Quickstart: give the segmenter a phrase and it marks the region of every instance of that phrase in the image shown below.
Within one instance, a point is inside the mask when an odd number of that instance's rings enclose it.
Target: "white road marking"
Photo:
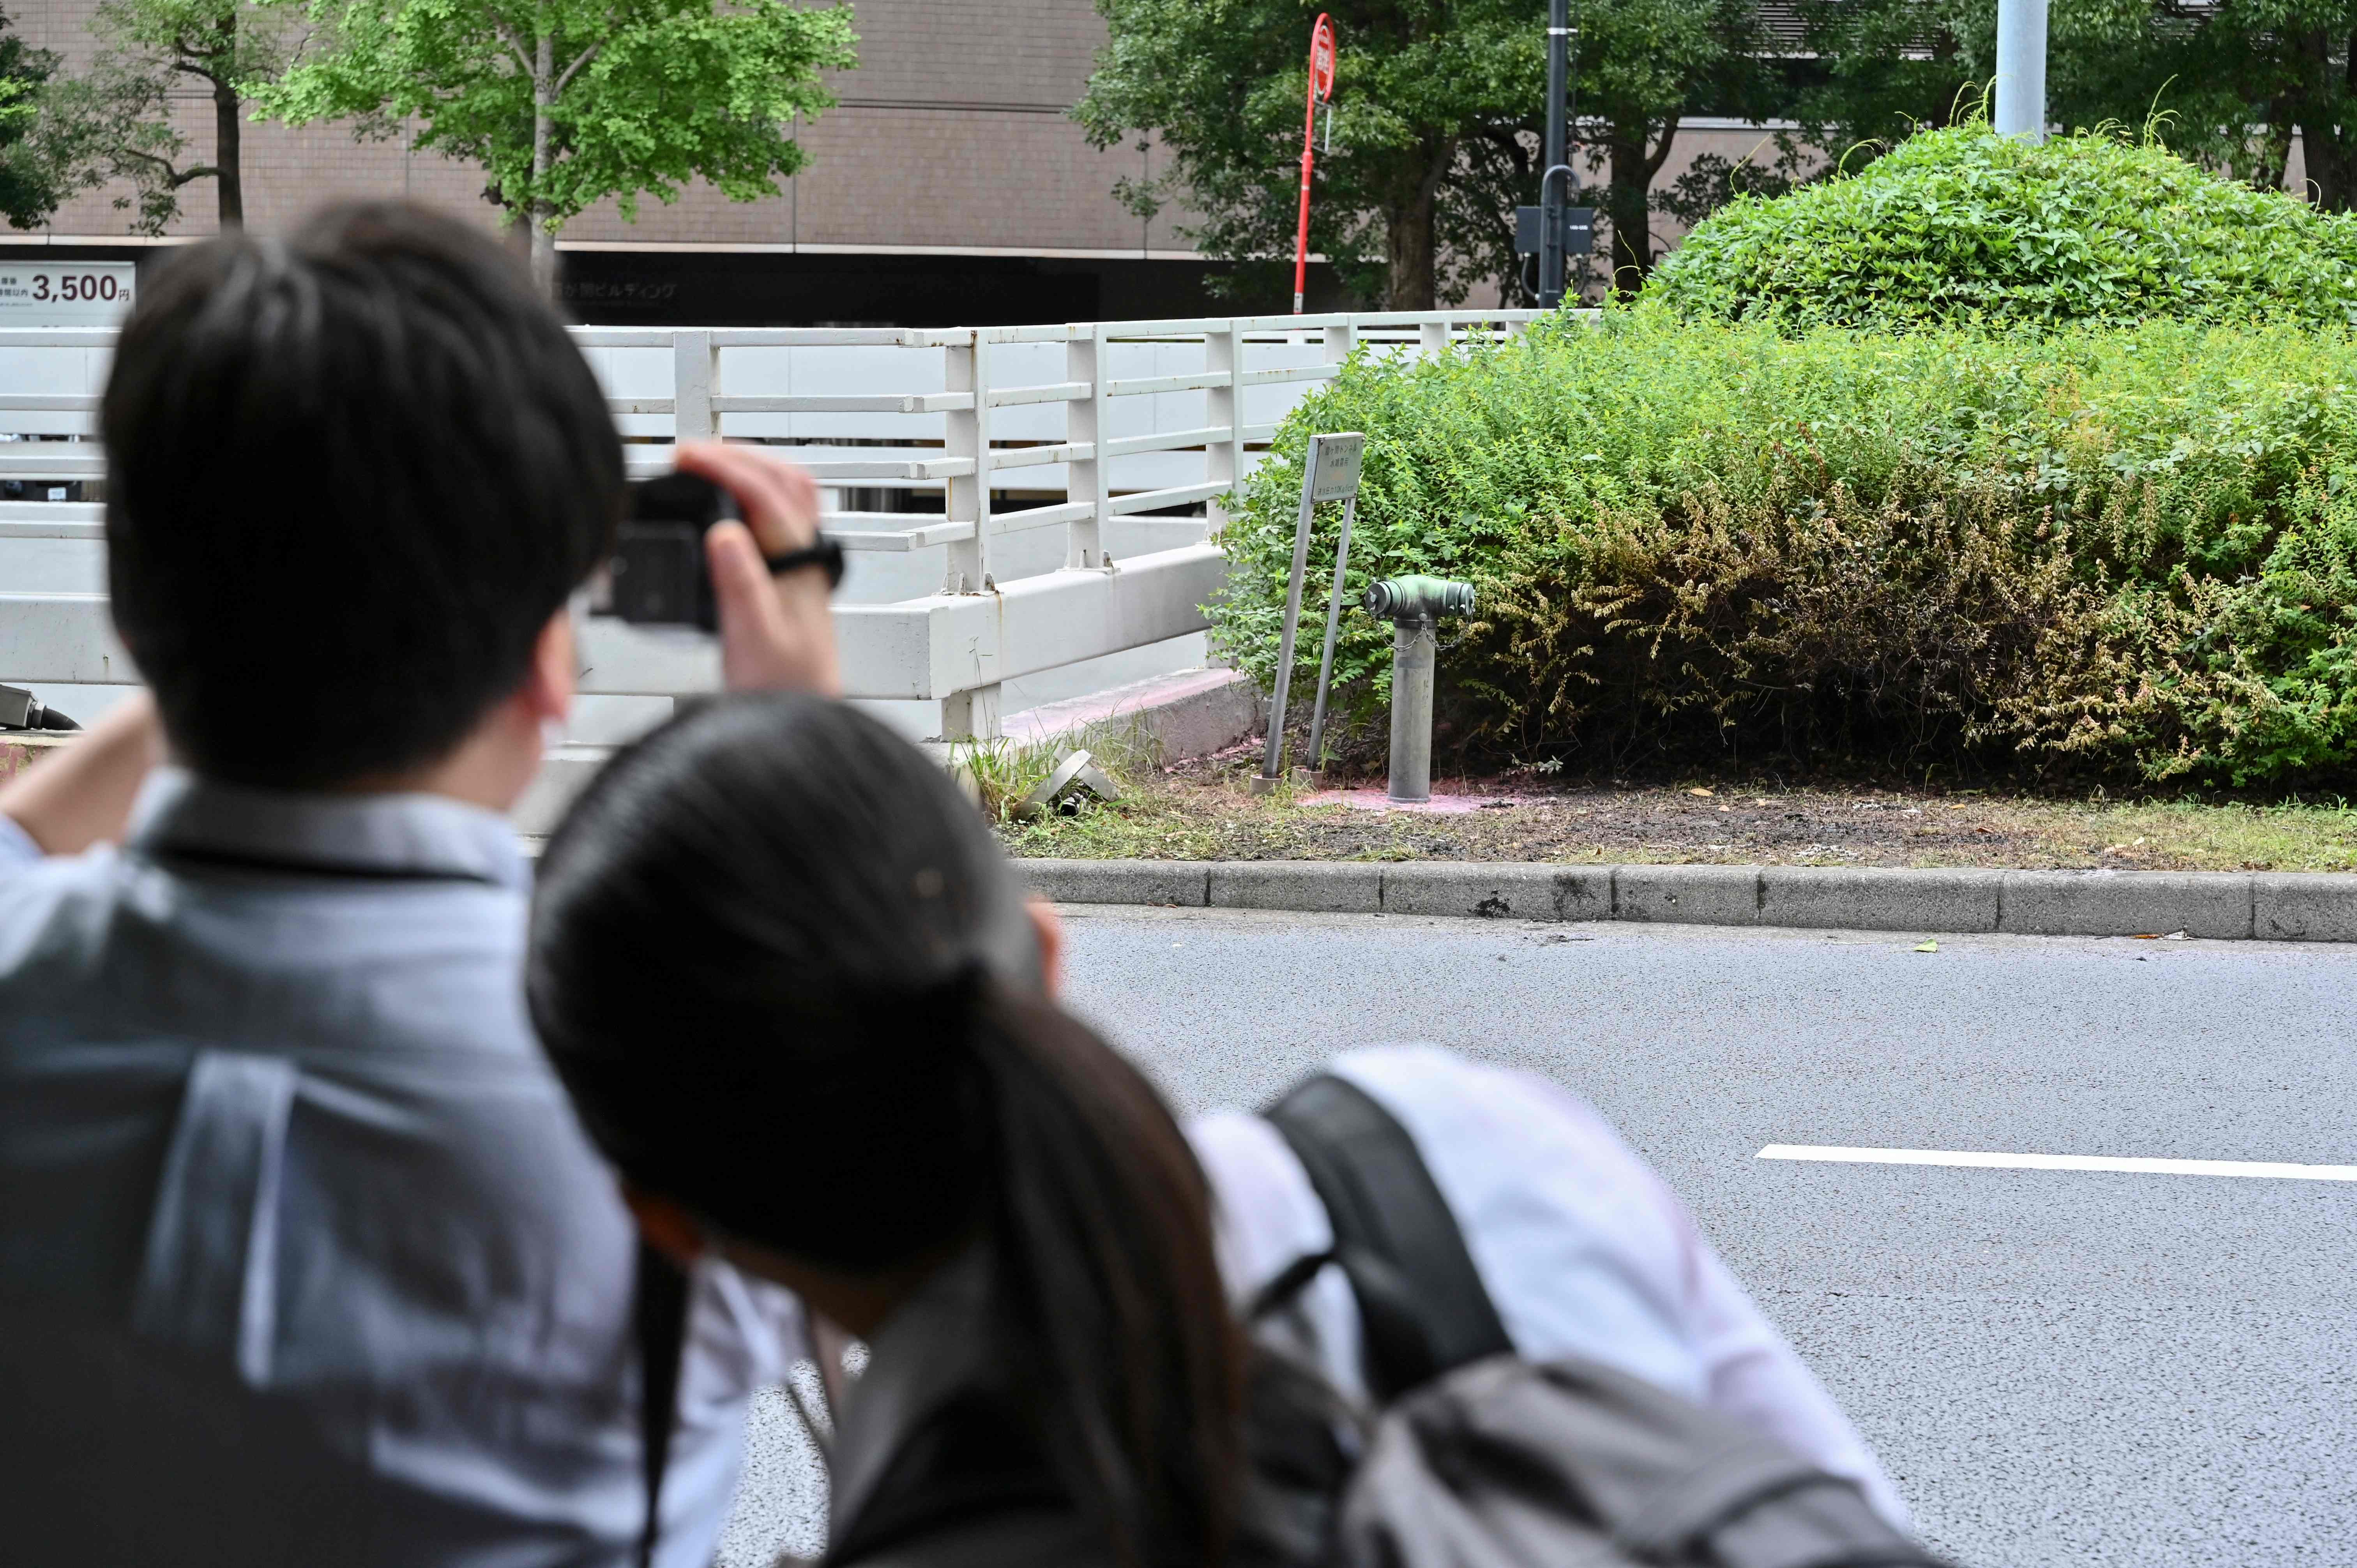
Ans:
[[[1762,1146],[1757,1157],[1761,1159],[2019,1169],[2089,1171],[2341,1181],[2357,1181],[2357,1165],[2316,1165],[2273,1162],[2129,1157],[1781,1144]]]

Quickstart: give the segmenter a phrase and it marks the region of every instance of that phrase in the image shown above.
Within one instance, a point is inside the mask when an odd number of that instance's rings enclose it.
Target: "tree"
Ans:
[[[2067,131],[2115,122],[2139,133],[2148,125],[2176,151],[2265,189],[2283,187],[2295,134],[2302,146],[2310,198],[2329,210],[2347,210],[2357,201],[2357,0],[2079,0],[2050,13],[2048,103],[2050,121]],[[1828,72],[1797,113],[1809,139],[1836,154],[1864,137],[1895,142],[1921,124],[1944,124],[1960,106],[1972,109],[1995,70],[1996,0],[1803,0],[1813,50]]]
[[[1770,113],[1781,79],[1765,56],[1766,42],[1754,0],[1610,0],[1581,6],[1577,138],[1587,149],[1587,166],[1607,175],[1603,206],[1610,222],[1610,268],[1614,285],[1627,293],[1639,285],[1654,263],[1649,215],[1658,204],[1652,185],[1671,154],[1681,119],[1705,102],[1720,113],[1758,120]]]
[[[58,61],[54,54],[28,47],[22,38],[7,34],[7,17],[0,15],[0,213],[17,230],[35,228],[52,211],[60,197],[49,171],[24,149],[25,141],[37,121],[40,90],[55,71]]]
[[[1544,6],[1529,0],[1325,0],[1340,35],[1330,150],[1321,142],[1312,209],[1311,248],[1328,256],[1351,293],[1407,310],[1460,299],[1474,280],[1493,277],[1518,293],[1512,207],[1536,200],[1544,92]],[[1097,0],[1111,37],[1075,113],[1099,147],[1149,131],[1173,154],[1171,171],[1151,186],[1125,180],[1115,188],[1141,214],[1179,191],[1200,218],[1186,231],[1207,253],[1240,263],[1230,287],[1270,294],[1293,252],[1309,29],[1320,5],[1296,0]],[[1606,176],[1618,246],[1637,275],[1652,263],[1647,187],[1668,156],[1679,116],[1696,98],[1753,100],[1760,73],[1749,0],[1583,0],[1578,97],[1587,164]]]
[[[774,0],[310,0],[317,51],[258,95],[266,113],[293,124],[350,118],[367,134],[388,134],[404,119],[423,124],[414,145],[481,164],[488,175],[487,197],[530,227],[533,272],[544,286],[554,286],[556,232],[568,219],[610,196],[632,221],[642,193],[669,204],[685,181],[701,177],[737,201],[776,195],[775,178],[795,173],[804,157],[784,124],[834,105],[818,72],[856,65],[850,5],[808,10]]]
[[[116,200],[117,209],[137,208],[135,229],[157,235],[178,215],[181,190],[197,180],[214,179],[220,225],[224,231],[242,224],[242,131],[248,90],[284,66],[288,31],[284,16],[251,0],[105,0],[94,13],[91,30],[102,46],[87,72],[54,79],[43,88],[27,141],[31,158],[63,192],[127,181],[134,192]],[[169,97],[176,84],[188,79],[202,84],[212,102],[215,136],[211,160],[190,159],[188,141],[172,123]]]

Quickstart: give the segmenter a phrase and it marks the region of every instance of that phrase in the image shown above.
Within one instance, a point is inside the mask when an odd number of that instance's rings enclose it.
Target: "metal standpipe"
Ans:
[[[1429,618],[1396,623],[1394,630],[1389,765],[1388,799],[1409,803],[1429,800],[1437,642],[1437,627]]]
[[[1375,582],[1367,590],[1361,603],[1368,614],[1394,624],[1388,798],[1394,802],[1419,803],[1430,799],[1431,755],[1437,655],[1437,623],[1442,617],[1470,615],[1476,594],[1470,584],[1423,575],[1411,575]]]

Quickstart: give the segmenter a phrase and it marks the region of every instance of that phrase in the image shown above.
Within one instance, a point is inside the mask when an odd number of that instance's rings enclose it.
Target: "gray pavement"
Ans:
[[[1547,1075],[1596,1101],[1687,1198],[1707,1232],[1876,1444],[1936,1547],[1975,1567],[2357,1564],[2357,1183],[1760,1162],[1764,1143],[2357,1164],[2357,1055],[2347,1041],[2357,946],[1943,936],[1938,953],[1917,953],[1914,936],[1104,908],[1068,908],[1071,1000],[1146,1064],[1184,1111],[1260,1102],[1334,1052],[1361,1043],[1430,1039]],[[791,1509],[776,1491],[743,1513],[733,1540],[781,1539]]]

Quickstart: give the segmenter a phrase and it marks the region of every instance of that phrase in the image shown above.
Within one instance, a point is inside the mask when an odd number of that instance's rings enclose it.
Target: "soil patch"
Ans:
[[[1028,824],[1003,823],[1000,835],[1017,855],[1221,860],[1285,859],[1682,863],[2051,868],[2357,870],[2357,814],[2344,803],[2208,804],[2180,800],[2057,800],[2008,794],[1828,787],[1781,788],[1709,780],[1637,786],[1557,783],[1531,778],[1436,779],[1438,810],[1383,809],[1380,784],[1349,791],[1286,788],[1264,797],[1249,791],[1257,755],[1243,746],[1214,757],[1123,775],[1124,799]]]

